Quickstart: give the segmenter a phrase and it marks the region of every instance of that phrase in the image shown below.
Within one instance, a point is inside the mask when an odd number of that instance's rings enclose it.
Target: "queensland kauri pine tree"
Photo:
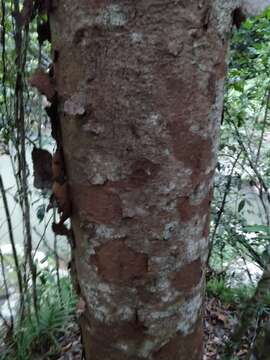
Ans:
[[[218,140],[218,132],[223,103],[223,90],[229,41],[233,21],[239,25],[243,11],[256,10],[269,1],[244,2],[232,0],[59,0],[43,2],[43,8],[49,12],[54,62],[49,81],[40,73],[31,82],[46,93],[53,103],[49,111],[59,150],[57,157],[59,166],[59,154],[63,155],[66,171],[67,183],[54,186],[63,214],[56,230],[63,231],[63,223],[70,214],[74,239],[74,260],[77,276],[81,310],[81,327],[86,360],[197,360],[202,358],[202,312],[205,264],[208,250],[207,236]]]

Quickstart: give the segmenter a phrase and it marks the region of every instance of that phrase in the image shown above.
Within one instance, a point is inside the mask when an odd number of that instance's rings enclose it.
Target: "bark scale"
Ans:
[[[81,322],[86,359],[97,360],[163,360],[196,360],[202,358],[202,329],[201,322],[204,280],[204,270],[208,246],[207,241],[210,203],[215,165],[219,122],[223,100],[223,86],[226,69],[227,36],[223,31],[229,31],[232,8],[236,1],[191,0],[173,1],[169,0],[119,1],[99,0],[59,0],[50,17],[54,55],[54,75],[58,97],[63,146],[72,200],[72,225],[75,236],[75,263],[81,296],[86,305]]]

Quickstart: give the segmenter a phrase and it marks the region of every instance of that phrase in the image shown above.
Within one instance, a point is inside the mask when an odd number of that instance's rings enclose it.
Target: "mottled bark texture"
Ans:
[[[59,0],[50,17],[55,62],[54,73],[62,131],[63,146],[70,190],[72,195],[72,225],[75,236],[75,261],[81,296],[87,305],[81,317],[83,340],[87,360],[187,360],[199,360],[202,355],[201,309],[203,300],[204,270],[208,244],[207,240],[210,205],[216,156],[219,121],[222,109],[224,76],[226,69],[227,35],[230,30],[232,8],[236,1],[181,0]]]

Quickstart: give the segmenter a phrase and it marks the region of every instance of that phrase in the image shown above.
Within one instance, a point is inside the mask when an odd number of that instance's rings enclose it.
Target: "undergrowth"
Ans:
[[[39,275],[38,298],[39,296],[38,305],[39,310],[37,318],[32,308],[22,321],[17,320],[12,338],[7,343],[0,355],[0,360],[31,360],[40,359],[42,353],[42,359],[53,359],[59,352],[60,348],[57,340],[68,332],[68,324],[74,320],[75,308],[75,297],[72,290],[72,286],[69,278],[64,278],[60,279],[60,284],[57,285],[55,274],[48,271],[44,271]]]
[[[254,294],[255,288],[251,286],[244,285],[237,287],[229,287],[224,279],[212,278],[207,283],[207,295],[210,297],[216,297],[220,299],[224,303],[228,305],[234,305],[236,306],[240,304],[245,304],[252,296]]]

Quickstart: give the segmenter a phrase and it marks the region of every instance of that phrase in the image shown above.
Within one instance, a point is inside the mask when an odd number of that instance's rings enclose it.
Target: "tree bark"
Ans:
[[[223,86],[226,69],[226,56],[233,9],[238,1],[190,0],[147,0],[139,1],[117,0],[60,0],[50,15],[54,56],[54,73],[61,124],[62,141],[72,203],[72,226],[75,238],[75,265],[78,276],[79,294],[86,304],[81,321],[86,360],[133,360],[137,359],[160,360],[196,360],[202,358],[202,311],[205,261],[207,257],[209,212],[216,159],[219,121],[223,104]]]

